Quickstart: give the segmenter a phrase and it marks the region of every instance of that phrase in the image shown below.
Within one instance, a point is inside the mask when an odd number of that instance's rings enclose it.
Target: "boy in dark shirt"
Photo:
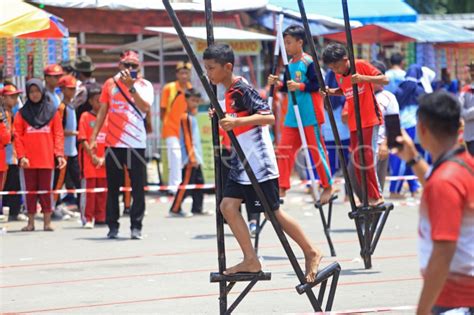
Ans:
[[[268,104],[259,96],[258,92],[240,77],[235,76],[233,72],[234,56],[232,49],[227,45],[218,44],[208,47],[204,53],[204,63],[210,81],[214,84],[223,84],[226,89],[225,98],[225,107],[226,117],[220,120],[220,126],[226,131],[233,131],[246,157],[247,162],[252,169],[268,201],[271,208],[285,233],[289,235],[303,250],[306,263],[306,279],[309,283],[314,281],[319,263],[322,257],[321,252],[315,247],[311,243],[295,220],[280,209],[278,180],[279,176],[275,153],[273,148],[268,125],[273,124],[275,119]],[[248,229],[239,209],[243,201],[254,205],[251,211],[264,212],[262,205],[242,165],[234,151],[230,163],[230,172],[223,194],[220,209],[238,242],[244,255],[244,261],[228,269],[223,273],[228,275],[240,272],[261,272],[261,265],[253,247]]]

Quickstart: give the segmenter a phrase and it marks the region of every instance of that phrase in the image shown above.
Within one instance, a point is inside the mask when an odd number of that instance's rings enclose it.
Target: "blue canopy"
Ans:
[[[351,20],[357,20],[364,24],[380,22],[417,22],[417,12],[410,6],[402,0],[348,0],[349,13]],[[341,0],[305,0],[305,7],[308,14],[320,14],[335,18],[343,18],[342,5]],[[292,10],[299,12],[298,5],[296,0],[269,0],[269,4]]]
[[[474,43],[474,32],[449,23],[444,23],[441,21],[422,21],[415,23],[376,23],[377,25],[389,30],[414,39],[418,42],[441,43]]]

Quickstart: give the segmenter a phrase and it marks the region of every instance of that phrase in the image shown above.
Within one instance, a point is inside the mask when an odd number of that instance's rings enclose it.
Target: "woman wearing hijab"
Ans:
[[[409,67],[405,77],[405,81],[402,82],[394,93],[399,104],[400,112],[400,118],[401,128],[405,129],[408,134],[415,140],[416,134],[416,126],[417,118],[416,114],[418,107],[418,98],[425,93],[421,80],[423,73],[421,66],[414,64]],[[390,155],[390,160],[391,176],[408,176],[414,174],[411,167],[407,166],[405,162],[400,159],[395,155]],[[397,199],[405,198],[401,192],[404,181],[402,180],[391,181],[390,190],[390,198]],[[408,180],[409,189],[413,197],[415,196],[419,188],[419,184],[417,180]]]
[[[60,170],[67,165],[64,156],[64,134],[60,114],[46,95],[43,83],[38,79],[30,79],[26,85],[27,102],[15,117],[14,124],[14,143],[21,169],[20,174],[23,190],[32,191],[45,190],[50,191],[52,187],[55,163]],[[38,198],[44,215],[44,231],[53,231],[51,225],[52,203],[52,193],[45,194],[27,194],[25,199],[28,216],[28,224],[21,231],[34,231],[34,220]]]

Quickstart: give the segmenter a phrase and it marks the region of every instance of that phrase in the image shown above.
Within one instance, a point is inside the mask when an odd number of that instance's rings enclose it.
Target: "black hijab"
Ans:
[[[37,79],[29,79],[26,84],[26,92],[27,100],[24,106],[19,110],[22,116],[28,123],[30,125],[36,129],[40,129],[49,123],[53,118],[56,112],[56,108],[54,106],[52,102],[46,94],[45,88],[41,80]],[[29,94],[32,86],[36,86],[40,91],[42,95],[41,100],[35,103],[29,98]]]

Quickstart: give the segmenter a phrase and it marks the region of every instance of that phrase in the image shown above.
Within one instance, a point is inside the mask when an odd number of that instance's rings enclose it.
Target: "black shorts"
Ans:
[[[241,199],[245,202],[247,211],[251,213],[261,213],[265,211],[260,200],[257,195],[255,190],[252,185],[246,185],[240,184],[230,179],[228,179],[223,193],[223,197]],[[280,205],[279,188],[278,179],[272,179],[267,181],[259,183],[262,190],[270,206],[271,210],[275,211],[279,209]]]

